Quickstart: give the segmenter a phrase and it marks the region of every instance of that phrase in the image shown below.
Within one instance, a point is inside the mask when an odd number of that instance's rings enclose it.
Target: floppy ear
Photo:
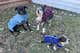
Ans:
[[[17,8],[17,6],[15,9],[16,12]]]
[[[23,7],[28,9],[28,7],[25,6]]]

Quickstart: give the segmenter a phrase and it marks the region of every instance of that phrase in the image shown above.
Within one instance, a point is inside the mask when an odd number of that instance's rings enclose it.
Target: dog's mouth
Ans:
[[[19,14],[21,15],[25,15],[26,13],[26,11],[20,11]]]

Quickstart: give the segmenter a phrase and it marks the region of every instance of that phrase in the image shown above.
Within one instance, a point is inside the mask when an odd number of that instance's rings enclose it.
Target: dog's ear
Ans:
[[[17,8],[17,6],[15,9],[16,12]]]
[[[28,7],[25,6],[23,7],[28,9]]]

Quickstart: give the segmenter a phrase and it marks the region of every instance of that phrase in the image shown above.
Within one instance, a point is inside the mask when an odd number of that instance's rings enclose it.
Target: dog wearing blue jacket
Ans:
[[[45,43],[48,44],[48,48],[53,48],[51,49],[57,50],[59,48],[64,48],[65,45],[69,43],[69,39],[67,37],[63,36],[60,37],[48,35],[44,35],[43,40],[42,39],[41,43]],[[69,51],[69,49],[65,48],[66,51]]]
[[[28,21],[29,16],[25,9],[26,8],[28,7],[24,6],[19,6],[15,8],[16,14],[16,15],[11,18],[8,23],[8,28],[11,33],[17,32],[21,32],[17,29],[21,26],[26,30],[28,29],[24,26],[25,23],[30,31],[31,31]]]

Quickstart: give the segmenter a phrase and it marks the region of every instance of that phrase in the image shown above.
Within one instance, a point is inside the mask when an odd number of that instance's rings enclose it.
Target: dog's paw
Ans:
[[[57,50],[58,49],[54,46],[53,48],[55,52]]]
[[[49,24],[49,27],[51,27],[51,24]]]
[[[20,33],[27,33],[24,31],[20,31]]]
[[[49,44],[48,46],[47,44],[47,48],[50,48]]]
[[[29,31],[32,32],[34,31]]]
[[[38,31],[39,29],[40,28],[35,29]]]
[[[67,48],[63,49],[67,52],[71,51]]]

